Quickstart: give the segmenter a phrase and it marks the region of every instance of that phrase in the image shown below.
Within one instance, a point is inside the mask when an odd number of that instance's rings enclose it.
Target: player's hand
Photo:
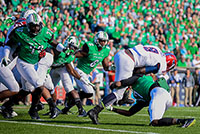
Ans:
[[[109,111],[112,111],[113,109],[114,108],[110,105],[105,108]]]
[[[116,69],[116,66],[113,64],[112,64],[108,67],[108,71],[109,69],[111,71]]]
[[[81,77],[80,80],[80,82],[81,80],[84,84],[89,85],[90,81],[86,78],[85,77]]]
[[[114,82],[110,85],[110,89],[113,90],[115,88],[117,88],[121,86],[121,82],[119,81],[115,82]]]
[[[1,65],[6,66],[12,61],[8,58],[6,57],[5,57],[2,59]]]

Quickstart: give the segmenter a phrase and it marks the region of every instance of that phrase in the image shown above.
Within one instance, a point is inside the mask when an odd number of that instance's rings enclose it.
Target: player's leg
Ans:
[[[18,59],[17,62],[17,68],[22,77],[27,81],[33,85],[35,89],[34,90],[32,94],[32,102],[31,107],[29,111],[29,115],[30,115],[32,119],[39,119],[39,116],[37,110],[37,104],[38,104],[42,94],[42,92],[44,88],[42,81],[41,81],[39,76],[35,69],[33,64],[31,64],[27,63],[20,59]]]
[[[67,94],[66,95],[69,99],[69,103],[67,105],[62,111],[63,113],[67,113],[71,107],[73,107],[75,105],[77,106],[79,113],[78,117],[79,115],[79,117],[83,117],[87,116],[86,112],[83,108],[81,100],[79,95],[77,91],[74,89],[71,77],[70,76],[65,67],[64,67],[61,72],[63,73],[60,74],[63,85],[65,90]]]
[[[151,123],[149,123],[153,126],[170,125],[174,122],[173,121],[172,118],[162,118],[165,112],[168,108],[172,106],[172,99],[169,93],[164,89],[159,87],[155,87],[155,88],[151,90],[150,94],[151,98],[151,100],[149,104],[149,109],[148,109],[150,117],[150,119]]]
[[[19,89],[19,85],[16,80],[12,72],[9,68],[5,67],[0,67],[0,82],[4,84],[8,89],[9,90],[5,90],[1,92],[0,93],[0,100],[2,100],[6,98],[10,97],[18,93],[20,88]]]
[[[45,87],[42,94],[43,97],[47,102],[49,106],[50,114],[50,118],[54,118],[53,119],[57,117],[60,113],[60,111],[56,106],[56,104],[54,100],[53,99],[51,94],[55,93],[54,92],[54,88],[51,78],[49,74],[47,74],[44,85]]]

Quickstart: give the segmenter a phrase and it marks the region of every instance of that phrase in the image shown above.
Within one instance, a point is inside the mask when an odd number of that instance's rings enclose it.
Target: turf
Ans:
[[[108,134],[125,134],[129,133],[146,134],[170,134],[174,133],[181,134],[200,134],[200,107],[172,107],[165,113],[164,117],[185,118],[196,118],[196,123],[192,126],[188,128],[182,128],[178,125],[163,127],[155,127],[149,126],[149,118],[147,108],[145,108],[136,114],[130,117],[126,117],[106,110],[104,110],[100,113],[99,117],[100,125],[94,125],[88,117],[77,117],[78,113],[77,112],[77,108],[75,107],[70,110],[73,112],[66,115],[60,115],[55,119],[51,119],[47,116],[41,116],[48,111],[48,107],[49,106],[45,105],[45,109],[39,112],[41,120],[35,121],[37,120],[31,120],[30,116],[27,113],[29,106],[24,106],[20,105],[13,108],[18,113],[18,117],[15,117],[11,119],[5,119],[0,115],[0,134],[34,134],[38,133],[38,134],[42,133],[53,134]],[[94,106],[85,106],[86,112]],[[120,106],[124,109],[128,109],[130,107]],[[62,105],[58,107],[62,110]]]

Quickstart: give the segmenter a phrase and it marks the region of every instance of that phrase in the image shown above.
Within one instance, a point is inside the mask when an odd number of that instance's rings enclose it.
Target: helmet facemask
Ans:
[[[29,33],[33,36],[35,36],[39,34],[39,33],[42,29],[43,25],[41,19],[41,18],[38,14],[32,13],[34,14],[31,14],[27,17],[26,22],[28,30]]]
[[[66,51],[64,52],[68,55],[77,53],[76,52],[77,50],[78,52],[80,44],[78,38],[77,38],[74,36],[69,36],[65,42],[64,45],[66,47]]]
[[[107,45],[108,41],[108,36],[106,32],[100,31],[95,35],[95,40],[94,41],[98,48],[102,48]]]

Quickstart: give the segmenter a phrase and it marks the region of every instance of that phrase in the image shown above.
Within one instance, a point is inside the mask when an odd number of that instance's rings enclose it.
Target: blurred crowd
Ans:
[[[1,0],[0,17],[0,40],[2,43],[5,39],[5,35],[10,26],[5,20],[20,13],[27,8],[36,10],[38,14],[42,17],[44,24],[55,33],[55,37],[59,42],[63,42],[67,36],[72,34],[78,36],[82,44],[88,40],[93,40],[95,32],[102,30],[106,31],[109,36],[111,47],[114,47],[111,56],[119,49],[126,47],[132,47],[138,44],[158,46],[164,52],[173,52],[179,61],[178,66],[182,67],[197,66],[194,62],[199,60],[200,32],[200,4],[199,0],[150,0],[152,1],[144,0],[99,0],[95,1],[87,0],[43,0],[45,1],[37,0]]]
[[[81,46],[88,40],[93,41],[95,33],[102,30],[107,32],[110,40],[109,45],[111,49],[110,56],[111,61],[112,61],[114,54],[119,50],[123,48],[132,47],[138,44],[158,46],[163,52],[171,52],[176,55],[178,62],[178,67],[191,67],[200,68],[200,55],[199,51],[200,41],[200,0],[119,0],[97,0],[95,1],[89,0],[14,0],[0,0],[0,42],[4,42],[6,34],[11,25],[6,20],[12,17],[20,14],[27,9],[34,9],[42,17],[44,25],[51,29],[55,34],[55,39],[63,44],[68,35],[76,35],[80,40]],[[197,89],[197,79],[193,84],[188,84],[189,73],[185,75],[179,80],[175,81],[175,85],[172,79],[176,71],[174,71],[169,77],[169,83],[172,88],[172,96],[177,95],[175,97],[177,105],[179,105],[179,95],[178,83],[182,83],[182,85],[185,90],[185,94],[186,98],[184,102],[184,106],[191,106],[196,104],[197,91],[199,91],[199,86]],[[109,72],[110,81],[112,81],[114,77],[114,72]],[[187,88],[194,85],[195,85],[195,89]],[[191,94],[196,95],[195,100],[194,99]],[[198,82],[200,81],[198,77]]]

